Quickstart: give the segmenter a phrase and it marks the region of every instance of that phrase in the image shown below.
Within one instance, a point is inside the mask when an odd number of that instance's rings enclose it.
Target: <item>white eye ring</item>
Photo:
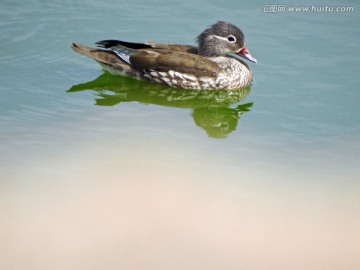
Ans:
[[[237,40],[235,36],[231,35],[230,35],[227,37],[223,37],[215,35],[211,35],[207,38],[215,38],[226,41],[230,43],[236,43]]]
[[[236,38],[232,35],[230,35],[227,37],[227,41],[231,43],[235,43],[236,42]]]

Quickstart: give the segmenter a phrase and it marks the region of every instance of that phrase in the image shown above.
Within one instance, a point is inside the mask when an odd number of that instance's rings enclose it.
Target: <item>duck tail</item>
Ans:
[[[76,52],[84,55],[88,57],[93,58],[95,50],[96,51],[97,51],[96,49],[88,47],[87,46],[76,43],[72,43],[71,48]]]
[[[78,53],[86,56],[98,62],[110,65],[114,65],[115,66],[119,65],[123,66],[124,64],[122,60],[118,58],[116,54],[111,51],[100,49],[88,47],[87,46],[76,43],[72,43],[71,47],[74,51]]]

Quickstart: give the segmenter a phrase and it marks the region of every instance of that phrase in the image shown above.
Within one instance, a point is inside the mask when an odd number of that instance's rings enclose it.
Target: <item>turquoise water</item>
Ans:
[[[359,37],[360,5],[355,1],[302,1],[285,5],[286,11],[270,12],[270,5],[281,5],[285,3],[214,1],[65,1],[34,1],[2,0],[0,4],[0,80],[0,239],[0,269],[151,269],[359,269],[360,236],[359,161],[360,146]],[[249,87],[230,94],[174,90],[103,73],[99,65],[72,51],[69,46],[72,41],[90,45],[99,40],[115,38],[139,42],[149,40],[174,43],[193,44],[195,38],[204,28],[218,20],[226,20],[240,26],[245,34],[247,47],[259,64],[249,64],[254,73],[254,83]],[[354,6],[353,12],[289,12],[291,6],[326,6]]]

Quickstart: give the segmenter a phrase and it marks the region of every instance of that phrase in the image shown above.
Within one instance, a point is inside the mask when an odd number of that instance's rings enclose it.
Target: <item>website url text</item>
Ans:
[[[267,5],[263,5],[260,10],[264,13],[276,13],[295,12],[293,13],[299,12],[303,12],[324,13],[339,13],[354,12],[354,9],[355,10],[353,6],[330,6],[326,5],[318,6],[313,5],[311,6],[292,6],[276,4],[271,4]]]

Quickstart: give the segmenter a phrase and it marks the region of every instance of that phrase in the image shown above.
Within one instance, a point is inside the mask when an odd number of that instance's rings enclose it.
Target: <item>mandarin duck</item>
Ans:
[[[206,90],[228,90],[242,88],[248,85],[252,82],[253,76],[249,67],[240,57],[256,63],[256,59],[252,57],[250,53],[244,44],[244,33],[236,26],[228,22],[220,21],[205,29],[197,38],[197,46],[170,44],[160,44],[152,42],[140,43],[128,42],[116,40],[105,40],[95,43],[98,48],[91,48],[74,42],[71,47],[75,51],[97,61],[105,70],[115,75],[130,76],[139,79],[176,88]]]

